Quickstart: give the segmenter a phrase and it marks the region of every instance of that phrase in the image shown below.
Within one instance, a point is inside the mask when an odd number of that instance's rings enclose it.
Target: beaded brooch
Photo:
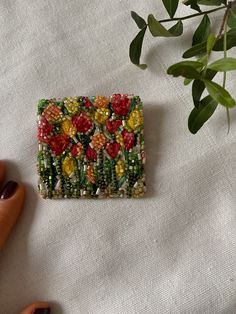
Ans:
[[[40,100],[38,104],[38,138],[39,146],[38,157],[39,191],[43,198],[98,198],[121,197],[143,197],[145,189],[144,165],[145,161],[143,127],[143,105],[139,97],[120,94],[115,94],[108,98],[103,96],[89,97],[82,96],[59,99]]]

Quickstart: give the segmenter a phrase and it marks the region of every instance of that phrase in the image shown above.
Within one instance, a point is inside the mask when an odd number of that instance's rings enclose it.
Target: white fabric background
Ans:
[[[0,314],[17,314],[22,307],[36,299],[49,300],[52,304],[53,314],[100,314],[169,313],[173,314],[204,313],[236,314],[236,145],[236,110],[232,111],[232,126],[230,134],[226,134],[227,130],[225,110],[220,108],[208,124],[194,137],[187,129],[187,118],[192,106],[190,87],[184,88],[181,79],[175,79],[165,74],[167,67],[181,58],[182,53],[191,44],[191,32],[200,19],[185,22],[185,36],[181,39],[159,40],[147,35],[145,40],[143,61],[149,63],[149,69],[143,72],[131,64],[128,57],[129,43],[138,30],[130,17],[130,11],[134,10],[146,17],[149,12],[163,18],[165,12],[160,0],[143,1],[121,0],[0,0],[0,109],[1,151],[0,158],[8,160],[11,178],[23,180],[27,187],[27,199],[24,213],[0,259]],[[76,95],[112,94],[114,92],[132,93],[140,95],[145,104],[145,131],[148,162],[146,168],[148,192],[144,200],[88,200],[44,201],[37,196],[36,151],[36,106],[38,99]],[[229,76],[228,85],[235,97],[235,74]],[[189,12],[182,4],[178,12],[179,16]],[[216,26],[220,23],[221,14],[216,12],[214,22]]]

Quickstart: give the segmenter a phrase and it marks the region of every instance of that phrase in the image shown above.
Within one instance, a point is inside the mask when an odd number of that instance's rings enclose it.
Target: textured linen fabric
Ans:
[[[168,66],[181,59],[182,52],[190,46],[192,31],[201,18],[185,21],[185,36],[178,39],[154,39],[147,32],[142,60],[150,65],[146,71],[142,71],[131,64],[128,57],[129,43],[138,31],[130,16],[130,11],[134,10],[144,16],[151,12],[162,19],[166,15],[160,0],[143,1],[121,0],[32,0],[0,0],[0,90],[1,100],[0,131],[1,150],[0,158],[8,160],[9,178],[22,180],[27,186],[27,198],[24,212],[0,258],[0,314],[17,314],[22,307],[35,300],[49,300],[55,314],[106,313],[112,314],[157,313],[185,314],[192,313],[227,314],[236,313],[236,148],[236,111],[231,112],[232,127],[228,136],[225,109],[220,107],[209,123],[194,137],[187,129],[187,119],[192,106],[190,87],[183,87],[182,80],[167,76],[165,72]],[[37,193],[36,154],[37,150],[36,131],[36,104],[39,98],[102,94],[109,95],[115,92],[132,93],[140,95],[145,104],[145,132],[147,159],[146,171],[148,192],[144,200],[42,200]],[[235,97],[235,74],[230,74],[227,85]],[[219,26],[222,13],[218,12],[214,15],[214,28]],[[181,4],[177,14],[181,16],[190,12]],[[229,55],[236,54],[233,48]],[[219,83],[223,77],[218,76]]]

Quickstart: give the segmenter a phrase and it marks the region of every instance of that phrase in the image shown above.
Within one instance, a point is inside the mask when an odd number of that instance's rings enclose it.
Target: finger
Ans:
[[[2,161],[0,161],[0,186],[2,185],[5,178],[6,172],[6,164]]]
[[[50,308],[48,304],[49,303],[43,302],[37,302],[35,303],[30,305],[21,312],[20,314],[49,314],[51,313]]]
[[[3,187],[0,192],[0,249],[2,248],[8,237],[18,218],[22,210],[24,199],[25,191],[23,185],[19,183],[12,181],[8,181]]]

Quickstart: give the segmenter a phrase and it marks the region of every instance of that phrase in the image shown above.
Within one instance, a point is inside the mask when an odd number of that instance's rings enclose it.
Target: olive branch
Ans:
[[[148,28],[153,37],[177,37],[183,35],[183,21],[192,18],[203,16],[201,21],[193,35],[191,48],[184,52],[182,57],[186,59],[194,57],[198,59],[181,61],[169,67],[166,73],[175,77],[184,77],[184,85],[192,84],[192,96],[194,107],[189,115],[188,126],[191,133],[196,134],[203,125],[213,114],[219,104],[226,108],[228,128],[228,133],[230,128],[230,109],[236,106],[235,100],[226,89],[227,72],[236,70],[236,58],[227,57],[227,51],[236,45],[236,0],[232,1],[222,0],[186,0],[183,4],[198,12],[187,16],[179,17],[174,17],[179,4],[179,0],[162,0],[170,18],[159,20],[156,19],[152,13],[148,15],[147,22],[140,16],[132,10],[131,15],[140,30],[137,35],[130,44],[129,54],[131,62],[143,70],[147,68],[147,65],[140,63],[141,54],[144,37]],[[219,31],[216,36],[212,30],[209,14],[220,10],[224,11]],[[223,52],[223,57],[211,63],[209,63],[212,52]],[[222,86],[212,80],[218,72],[223,72]],[[163,23],[177,21],[173,26],[168,29],[163,25]],[[202,11],[203,5],[214,6],[214,9]],[[206,89],[208,95],[202,98],[203,93]]]

